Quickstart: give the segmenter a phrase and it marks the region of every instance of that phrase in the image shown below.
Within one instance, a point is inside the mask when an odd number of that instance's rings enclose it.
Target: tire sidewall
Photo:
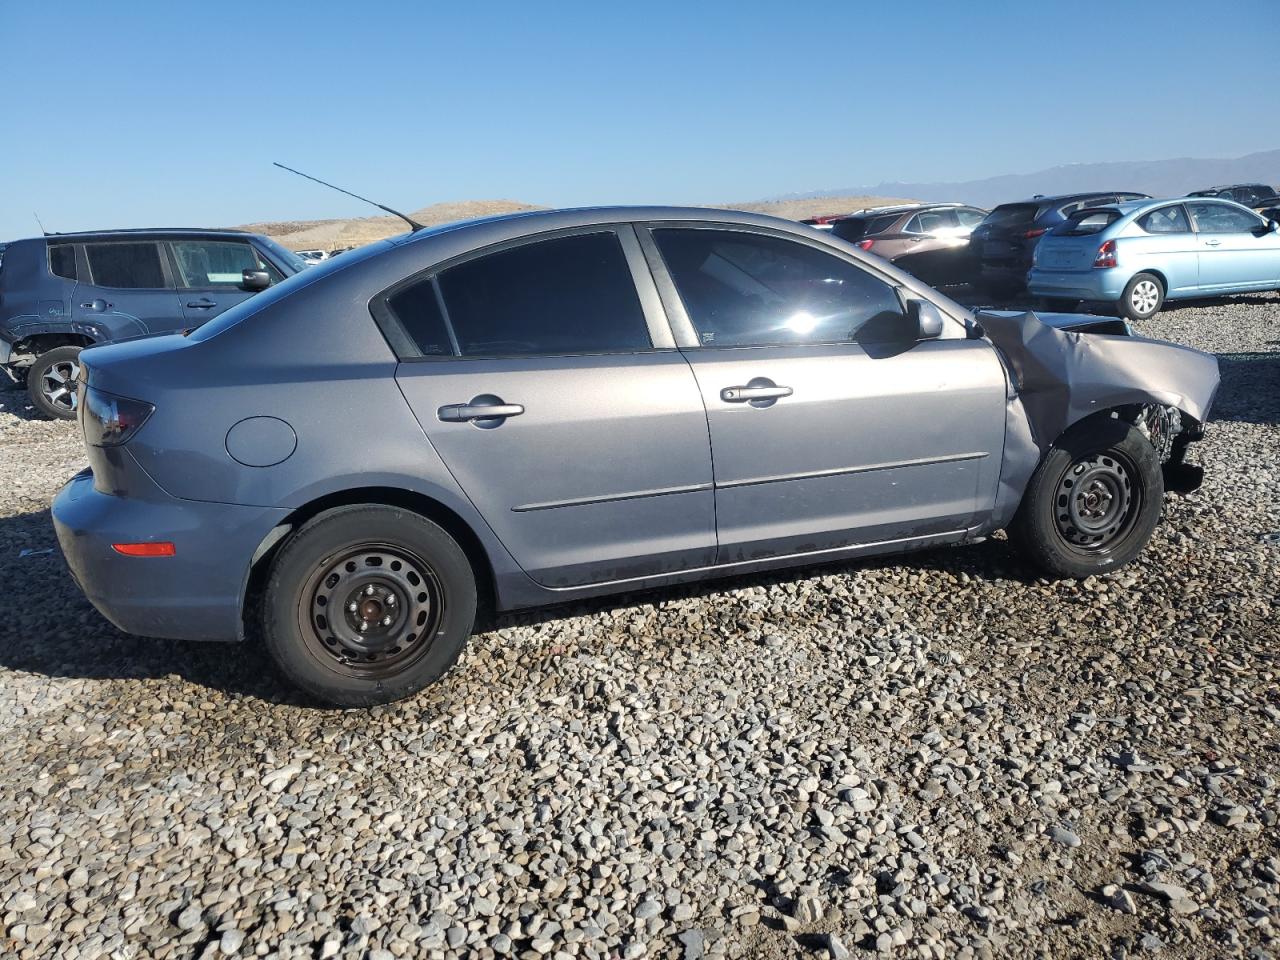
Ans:
[[[1018,547],[1041,569],[1052,576],[1078,578],[1107,573],[1133,560],[1146,546],[1160,518],[1165,494],[1160,461],[1152,445],[1132,424],[1114,417],[1096,417],[1072,427],[1045,456],[1028,486],[1010,532]],[[1130,479],[1140,487],[1141,504],[1129,530],[1104,553],[1090,553],[1071,546],[1058,528],[1055,518],[1057,511],[1056,499],[1058,480],[1071,465],[1089,456],[1111,452],[1132,465],[1138,475]]]
[[[69,359],[77,361],[82,348],[75,346],[65,346],[55,348],[39,355],[27,371],[26,382],[26,390],[31,403],[40,414],[48,419],[63,420],[73,420],[77,417],[75,411],[67,411],[49,402],[42,393],[42,381],[44,373],[55,364]]]
[[[474,572],[464,551],[443,528],[407,509],[375,505],[362,505],[325,511],[302,526],[283,546],[273,562],[261,606],[263,638],[269,654],[286,678],[319,701],[341,707],[362,707],[395,701],[410,696],[440,678],[456,661],[472,631],[476,616],[477,594]],[[412,551],[431,565],[445,597],[443,618],[427,651],[396,674],[381,679],[349,675],[307,640],[298,623],[298,608],[308,577],[333,554],[361,542],[396,544]]]
[[[1120,299],[1119,310],[1127,319],[1140,321],[1148,319],[1156,314],[1162,309],[1165,296],[1164,286],[1157,276],[1147,273],[1139,273],[1130,279],[1126,285]],[[1156,306],[1148,313],[1140,313],[1133,308],[1131,301],[1131,296],[1134,289],[1138,284],[1145,281],[1149,281],[1155,285],[1157,292]]]

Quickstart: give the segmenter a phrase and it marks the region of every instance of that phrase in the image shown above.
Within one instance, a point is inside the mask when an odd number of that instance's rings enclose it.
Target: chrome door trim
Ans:
[[[980,460],[987,458],[990,454],[986,452],[973,452],[933,458],[924,458],[885,462],[854,467],[834,469],[820,471],[773,475],[715,484],[716,489],[725,489],[797,480],[820,478],[881,471],[907,467]]]

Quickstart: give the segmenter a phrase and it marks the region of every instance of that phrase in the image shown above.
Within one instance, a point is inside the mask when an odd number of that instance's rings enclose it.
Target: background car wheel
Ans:
[[[1115,418],[1098,417],[1083,422],[1070,429],[1048,453],[1031,479],[1009,531],[1010,540],[1025,556],[1051,577],[1081,578],[1114,570],[1136,557],[1150,539],[1162,510],[1164,487],[1159,459],[1150,442],[1131,424]]]
[[[1143,320],[1152,316],[1161,309],[1164,298],[1164,288],[1158,277],[1147,273],[1138,273],[1127,283],[1119,302],[1119,310],[1124,317],[1131,320]]]
[[[37,411],[47,418],[71,420],[77,416],[78,396],[76,392],[76,383],[79,373],[79,355],[82,349],[77,346],[62,346],[41,354],[28,369],[26,383],[28,395]]]
[[[262,600],[262,622],[265,644],[276,665],[291,682],[320,701],[343,707],[359,707],[391,702],[410,696],[441,677],[457,659],[474,626],[477,604],[476,581],[466,553],[442,528],[410,510],[380,505],[355,505],[327,511],[307,522],[287,541],[275,558]]]

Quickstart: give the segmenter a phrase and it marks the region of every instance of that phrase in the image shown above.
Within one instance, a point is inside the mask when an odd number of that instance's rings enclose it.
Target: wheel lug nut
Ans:
[[[358,604],[353,601],[348,606],[348,610],[353,613],[358,612]]]
[[[385,599],[385,604],[388,606],[395,606],[396,602],[396,597],[392,594],[388,594]]]
[[[365,588],[365,594],[370,596],[374,594],[375,590],[374,586],[371,584]]]
[[[392,617],[388,616],[383,618],[382,623],[383,626],[390,626],[392,622]]]
[[[359,626],[359,632],[363,633],[367,632],[369,628],[369,625],[367,621],[362,621]]]

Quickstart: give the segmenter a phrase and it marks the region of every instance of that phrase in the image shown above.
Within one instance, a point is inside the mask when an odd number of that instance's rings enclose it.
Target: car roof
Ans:
[[[81,241],[92,239],[132,238],[151,235],[162,236],[226,236],[249,237],[259,235],[247,231],[232,229],[175,227],[169,228],[136,228],[48,233],[41,237],[28,238],[49,241],[58,240]]]
[[[1132,193],[1137,194],[1141,191],[1123,190],[1094,190],[1067,194],[1035,196],[1019,201],[1012,201],[1000,204],[1002,206],[1029,204],[1043,205],[1052,205],[1087,199],[1091,197],[1108,196],[1125,193]]]
[[[390,238],[389,242],[399,245],[415,242],[448,233],[493,225],[520,223],[527,228],[514,232],[518,235],[529,235],[563,228],[638,221],[702,221],[771,227],[806,236],[812,235],[812,229],[798,221],[748,211],[702,207],[656,206],[599,206],[589,207],[523,211],[440,224]]]
[[[859,217],[888,215],[922,211],[934,209],[945,209],[968,207],[973,205],[953,201],[951,202],[944,202],[901,204],[864,208],[843,215],[840,219]]]

